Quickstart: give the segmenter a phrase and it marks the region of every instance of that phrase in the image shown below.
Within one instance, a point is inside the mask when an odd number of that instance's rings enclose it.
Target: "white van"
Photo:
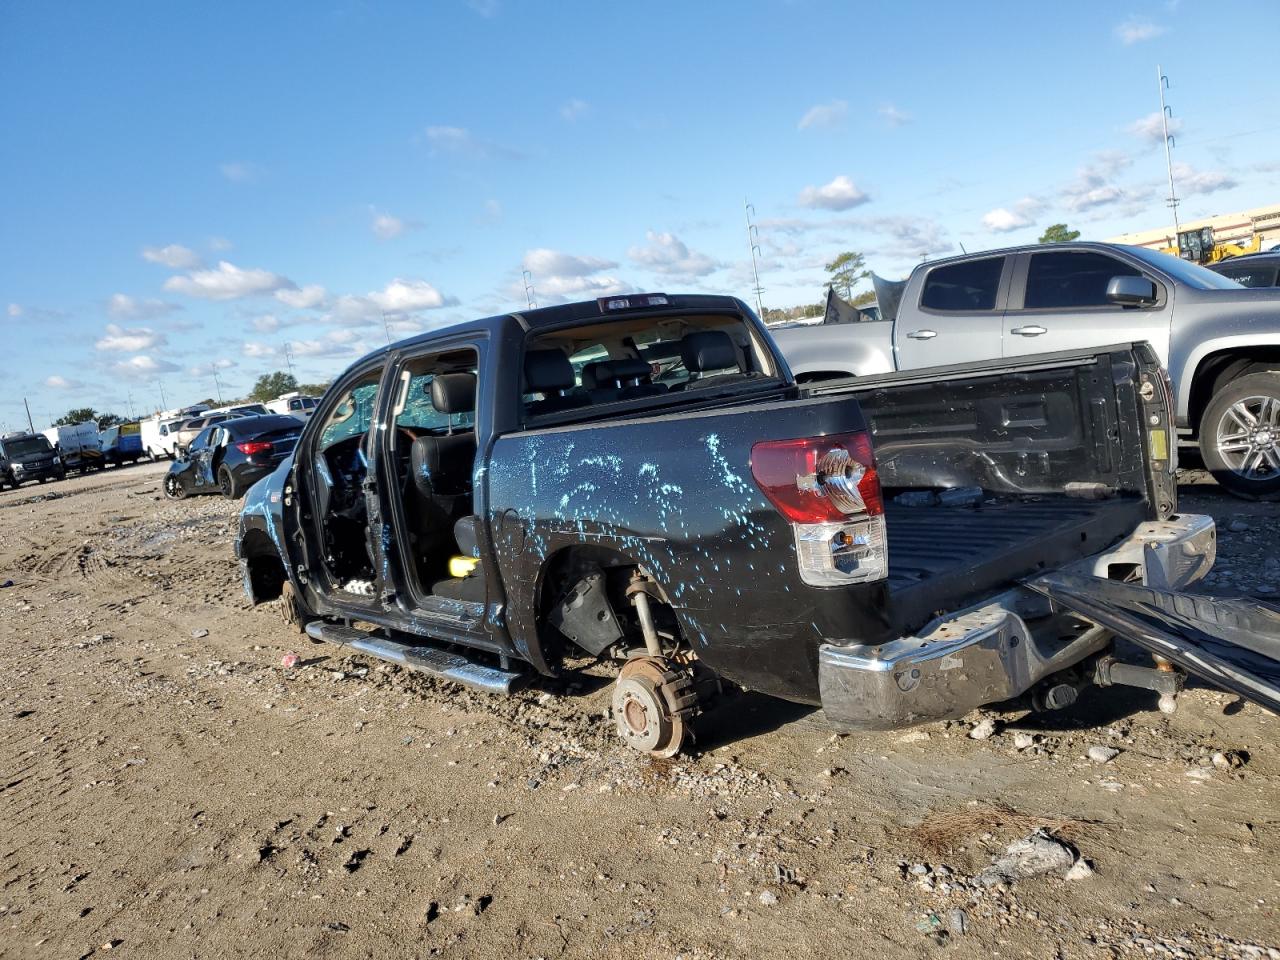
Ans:
[[[74,469],[84,473],[92,469],[101,469],[104,463],[101,448],[97,423],[93,421],[85,421],[77,424],[54,426],[42,432],[61,458],[64,465],[69,469]]]
[[[303,421],[309,419],[319,402],[317,398],[306,396],[296,391],[282,395],[276,399],[265,404],[266,408],[273,413],[292,416]]]
[[[140,421],[143,454],[153,462],[164,457],[173,459],[175,455],[175,446],[181,424],[195,414],[188,414],[179,416],[161,415],[149,417]]]

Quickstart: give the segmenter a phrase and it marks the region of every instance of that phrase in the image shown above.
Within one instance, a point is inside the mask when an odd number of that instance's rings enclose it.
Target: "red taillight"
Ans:
[[[244,441],[236,443],[235,446],[245,455],[250,456],[271,450],[273,445],[271,442],[267,441],[253,440],[255,441]]]
[[[858,515],[876,516],[883,514],[883,503],[869,436],[864,432],[756,443],[752,448],[751,471],[756,483],[778,510],[794,523],[841,522]]]

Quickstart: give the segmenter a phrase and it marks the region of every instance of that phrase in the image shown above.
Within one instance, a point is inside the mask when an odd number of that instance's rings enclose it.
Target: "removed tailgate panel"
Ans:
[[[1251,598],[1224,599],[1166,591],[1124,582],[1064,573],[1053,573],[1028,581],[1026,585],[1060,605],[1170,661],[1185,670],[1276,713],[1280,713],[1280,608],[1262,600]]]

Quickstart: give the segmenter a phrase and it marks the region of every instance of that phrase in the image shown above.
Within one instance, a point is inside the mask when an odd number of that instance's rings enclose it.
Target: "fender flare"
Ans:
[[[1275,348],[1280,347],[1280,342],[1275,335],[1239,334],[1210,339],[1199,343],[1189,352],[1178,373],[1174,378],[1177,392],[1176,414],[1179,421],[1187,423],[1190,413],[1190,400],[1195,375],[1205,358],[1215,353],[1245,349],[1252,347],[1264,347]]]

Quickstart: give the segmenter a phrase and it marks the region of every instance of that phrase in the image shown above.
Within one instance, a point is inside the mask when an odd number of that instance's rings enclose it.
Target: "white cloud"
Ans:
[[[1010,208],[999,207],[990,211],[982,217],[983,225],[993,232],[999,233],[1012,231],[1033,225],[1044,204],[1038,199],[1031,197],[1024,197]]]
[[[283,288],[276,291],[273,296],[282,303],[295,309],[310,309],[322,305],[325,299],[326,291],[322,285],[307,285],[299,289],[291,288]]]
[[[294,340],[289,343],[294,356],[314,358],[357,356],[361,355],[373,347],[374,343],[366,339],[366,335],[357,330],[347,329],[331,330],[322,337],[315,339]]]
[[[389,213],[373,210],[370,228],[376,237],[382,240],[390,240],[398,237],[417,226],[415,222],[402,219]]]
[[[446,300],[434,286],[422,280],[407,280],[395,278],[382,291],[370,293],[367,298],[381,309],[390,312],[409,312],[446,306]]]
[[[483,212],[478,219],[478,222],[483,225],[490,225],[498,223],[503,219],[503,208],[501,202],[492,198],[485,201]]]
[[[263,295],[286,289],[294,289],[296,285],[289,279],[266,270],[253,268],[242,269],[227,261],[220,261],[215,268],[193,271],[186,275],[170,277],[164,284],[164,289],[194,297],[216,301],[222,301],[257,295]]]
[[[1146,18],[1131,15],[1128,19],[1116,26],[1114,32],[1124,45],[1131,45],[1154,38],[1166,32],[1167,28]]]
[[[110,365],[109,370],[116,375],[127,379],[140,380],[150,379],[162,374],[176,372],[181,369],[176,365],[164,360],[157,360],[147,355],[138,355],[127,360],[114,363]]]
[[[144,260],[175,269],[190,269],[200,266],[202,262],[200,257],[192,250],[180,244],[171,244],[161,247],[150,246],[142,248],[141,255]]]
[[[802,130],[813,128],[829,128],[839,126],[845,121],[848,111],[848,105],[846,101],[837,99],[827,103],[814,105],[807,110],[798,123],[797,127]]]
[[[146,327],[132,328],[123,328],[115,324],[107,324],[105,335],[96,341],[95,346],[98,351],[123,352],[137,352],[150,349],[166,343],[165,336]]]
[[[888,103],[881,106],[878,111],[888,125],[895,127],[899,127],[910,123],[913,119],[911,115],[901,110],[892,103]]]
[[[605,296],[610,296],[631,291],[634,287],[630,284],[612,276],[570,276],[552,275],[535,279],[535,290],[538,300],[543,303],[559,303]],[[518,294],[523,298],[523,290]]]
[[[573,122],[589,113],[591,108],[587,102],[577,98],[573,98],[566,102],[558,109],[562,119],[568,122]]]
[[[48,387],[59,390],[74,389],[84,386],[81,381],[66,378],[60,375],[51,375],[45,379],[44,384]]]
[[[531,272],[535,277],[555,275],[575,277],[586,276],[618,266],[616,262],[595,257],[573,255],[546,248],[536,248],[527,251],[522,259],[523,267]]]
[[[229,239],[219,236],[211,236],[207,242],[209,249],[215,252],[223,252],[231,249],[233,245]]]
[[[1120,151],[1105,151],[1095,155],[1091,162],[1079,168],[1074,179],[1061,189],[1064,204],[1070,210],[1078,212],[1138,199],[1146,192],[1140,189],[1119,185],[1115,178],[1132,164],[1132,158]]]
[[[1165,136],[1162,121],[1162,114],[1158,110],[1135,121],[1128,126],[1128,132],[1144,142],[1150,144],[1162,144]],[[1181,130],[1183,125],[1181,119],[1170,117],[1168,121],[1168,129],[1170,134],[1175,134]]]
[[[932,257],[949,252],[954,248],[954,244],[948,239],[942,226],[932,219],[903,216],[890,216],[868,219],[865,225],[873,231],[888,237],[891,242],[877,247],[877,252],[888,256],[915,260]]]
[[[201,378],[210,376],[216,372],[232,368],[237,366],[236,362],[230,359],[224,358],[220,358],[190,367],[188,370],[188,374],[193,377]]]
[[[477,159],[490,159],[496,157],[511,159],[519,159],[524,155],[515,149],[478,138],[467,128],[443,125],[434,125],[426,128],[424,136],[429,146],[431,155],[452,154],[467,156]]]
[[[799,196],[799,204],[804,207],[839,211],[847,210],[870,201],[870,197],[858,188],[848,176],[840,175],[821,187],[806,186]]]
[[[254,330],[264,333],[271,333],[277,331],[280,326],[280,322],[277,316],[273,314],[262,314],[252,319],[251,323]]]
[[[1186,164],[1177,163],[1172,167],[1177,191],[1183,195],[1209,194],[1222,190],[1232,189],[1240,184],[1229,174],[1220,171],[1198,171]]]
[[[275,357],[280,354],[281,348],[277,346],[253,341],[247,341],[242,344],[242,352],[247,357],[257,359]]]
[[[219,170],[228,181],[239,183],[252,182],[259,178],[261,170],[256,164],[242,161],[231,161],[220,164]]]
[[[7,307],[7,316],[10,318],[18,318],[22,316],[24,312],[23,308],[20,304],[11,302]]]
[[[675,277],[690,278],[702,277],[720,268],[721,264],[705,254],[690,250],[685,243],[673,234],[648,231],[646,235],[648,242],[646,246],[632,246],[627,253],[631,260],[659,274]]]
[[[139,299],[123,293],[115,293],[108,300],[106,306],[107,312],[110,316],[121,319],[152,319],[180,310],[180,305],[157,299]]]

